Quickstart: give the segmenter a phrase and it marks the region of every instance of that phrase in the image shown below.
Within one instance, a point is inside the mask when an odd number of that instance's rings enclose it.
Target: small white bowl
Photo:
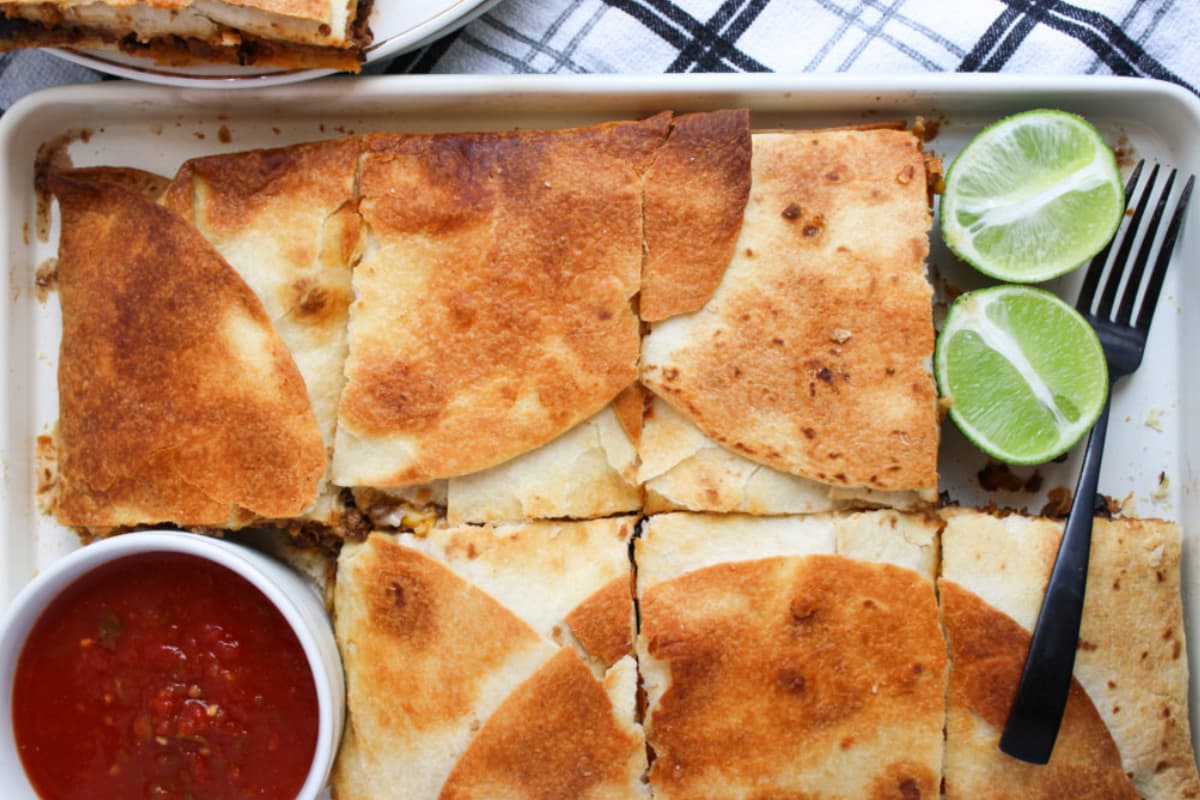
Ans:
[[[82,575],[102,565],[129,556],[151,553],[178,553],[202,558],[230,569],[260,590],[280,611],[301,643],[313,676],[318,702],[318,735],[312,765],[296,800],[315,800],[327,782],[341,739],[345,707],[344,675],[331,624],[322,601],[314,587],[294,571],[274,559],[245,546],[213,538],[177,531],[153,530],[119,535],[82,548],[51,565],[21,590],[0,622],[0,720],[8,721],[0,724],[0,774],[4,779],[3,796],[9,800],[38,799],[27,778],[16,747],[12,723],[12,693],[17,662],[31,628],[51,600]]]

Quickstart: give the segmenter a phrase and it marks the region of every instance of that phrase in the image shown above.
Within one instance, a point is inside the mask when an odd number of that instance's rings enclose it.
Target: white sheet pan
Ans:
[[[76,537],[36,510],[35,438],[50,431],[57,414],[56,367],[60,321],[57,299],[37,292],[36,268],[56,253],[56,221],[47,241],[38,241],[33,167],[39,145],[62,135],[88,131],[69,147],[75,165],[127,165],[171,175],[184,159],[198,155],[278,145],[371,130],[430,131],[551,127],[641,116],[665,109],[684,111],[749,106],[755,128],[802,128],[924,116],[941,126],[928,148],[949,160],[980,127],[1004,115],[1041,106],[1083,113],[1121,150],[1126,167],[1139,157],[1167,162],[1193,173],[1200,171],[1200,100],[1175,86],[1138,79],[968,75],[847,77],[693,75],[545,77],[454,76],[339,79],[232,94],[116,83],[54,89],[25,99],[0,119],[0,247],[6,261],[0,273],[0,353],[4,363],[0,404],[0,609],[38,570],[78,545]],[[1117,386],[1100,489],[1110,496],[1129,499],[1125,513],[1178,520],[1184,527],[1184,597],[1191,663],[1200,665],[1200,546],[1200,380],[1194,367],[1200,336],[1200,204],[1193,205],[1163,291],[1144,364],[1134,377]],[[976,475],[986,462],[947,422],[940,461],[941,488],[963,504],[995,503],[1038,511],[1053,487],[1073,487],[1082,447],[1065,462],[1039,467],[1040,490],[996,494],[981,489]],[[967,289],[986,283],[947,252],[934,233],[930,269],[935,285]],[[1073,303],[1080,272],[1049,285]],[[1200,729],[1200,682],[1192,680],[1192,731]],[[1146,423],[1156,415],[1161,430]],[[1024,478],[1035,470],[1014,470]]]

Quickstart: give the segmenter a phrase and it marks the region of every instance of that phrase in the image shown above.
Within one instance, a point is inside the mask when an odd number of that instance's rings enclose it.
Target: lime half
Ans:
[[[951,306],[936,343],[934,369],[941,395],[953,399],[948,413],[964,435],[987,454],[1008,464],[1041,464],[1058,457],[1080,440],[1096,420],[1107,397],[1108,375],[1103,350],[1091,325],[1075,310],[1050,292],[1023,286],[999,286],[962,294]]]
[[[1007,281],[1027,283],[1048,280],[1078,267],[1097,254],[1114,235],[1124,211],[1124,193],[1114,153],[1091,124],[1079,116],[1060,111],[1034,110],[1006,118],[981,131],[951,163],[939,207],[944,242],[961,258],[987,275]]]

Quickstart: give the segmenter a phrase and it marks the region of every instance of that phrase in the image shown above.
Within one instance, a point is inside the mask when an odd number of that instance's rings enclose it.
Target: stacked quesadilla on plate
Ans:
[[[213,62],[305,68],[321,67],[358,71],[363,47],[370,42],[368,19],[373,0],[0,0],[0,49],[33,46],[61,46],[118,50],[131,54],[151,56],[161,63],[177,66]]]

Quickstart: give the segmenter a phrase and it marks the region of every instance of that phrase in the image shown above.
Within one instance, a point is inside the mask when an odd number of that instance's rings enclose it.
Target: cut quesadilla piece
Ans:
[[[96,176],[69,172],[51,172],[48,186],[58,199],[63,218],[57,272],[63,323],[58,375],[59,399],[56,517],[64,525],[100,527],[163,523],[197,526],[237,527],[256,517],[293,517],[314,502],[325,459],[318,426],[300,374],[253,291],[192,227],[135,191]]]
[[[937,415],[936,394],[930,368],[934,340],[930,287],[923,273],[931,218],[926,190],[925,163],[919,140],[911,133],[892,130],[833,130],[754,134],[750,196],[733,257],[713,295],[699,311],[655,322],[642,347],[642,382],[692,421],[705,435],[740,456],[781,471],[835,486],[890,491],[936,492]]]
[[[657,799],[766,797],[879,798],[938,797],[941,772],[946,658],[933,589],[937,520],[883,510],[838,516],[760,517],[665,514],[649,518],[635,547],[641,626],[637,647],[647,698],[645,725],[648,744],[656,755],[649,777]]]
[[[372,39],[368,23],[372,0],[3,0],[0,4],[0,50],[32,46],[61,46],[106,49],[155,58],[158,62],[179,66],[197,63],[220,62],[262,66],[319,67],[358,71],[363,49]]]
[[[646,753],[640,726],[635,722],[636,667],[632,657],[633,605],[628,545],[634,522],[633,518],[587,522],[437,529],[425,538],[371,534],[364,543],[347,543],[341,552],[335,598],[335,627],[347,674],[348,730],[334,772],[334,790],[338,798],[422,797],[450,799],[512,797],[648,798],[645,785]]]
[[[1180,532],[1175,524],[1152,520],[1096,519],[1075,675],[1064,719],[1048,766],[1032,766],[1001,754],[997,745],[1015,693],[1061,535],[1060,522],[955,509],[944,512],[943,561],[940,594],[951,659],[947,723],[946,798],[1200,798],[1200,783],[1191,746],[1187,700],[1188,676],[1179,584]]]
[[[637,378],[639,323],[630,303],[638,290],[642,255],[642,174],[666,135],[668,113],[640,122],[621,122],[572,130],[434,135],[380,135],[368,137],[360,168],[360,208],[366,228],[367,251],[354,273],[347,383],[340,402],[332,479],[342,486],[402,487],[480,471],[537,448],[597,413]]]
[[[638,454],[640,459],[639,476],[645,491],[645,512],[650,513],[679,510],[745,513],[754,515],[805,514],[850,507],[884,506],[914,511],[927,503],[921,493],[909,491],[888,492],[861,488],[841,488],[774,469],[739,455],[710,439],[683,414],[656,396],[648,405]]]
[[[355,175],[361,141],[352,137],[328,141],[195,159],[184,164],[164,194],[163,205],[193,224],[254,290],[304,378],[327,454],[332,453],[347,347],[347,326],[352,295],[351,272],[361,255],[361,223],[355,207]],[[342,507],[338,490],[324,476],[317,502],[302,518],[338,529]]]
[[[473,734],[512,692],[553,656],[557,648],[492,598],[418,550],[392,538],[373,533],[363,544],[347,543],[340,553],[335,594],[336,631],[347,681],[347,717],[345,734],[334,771],[333,786],[338,798],[438,797],[447,776],[470,742]]]

